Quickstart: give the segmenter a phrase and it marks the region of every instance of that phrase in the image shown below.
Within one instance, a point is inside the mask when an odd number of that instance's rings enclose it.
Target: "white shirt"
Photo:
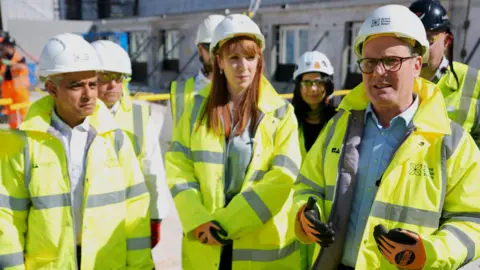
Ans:
[[[203,73],[202,70],[199,70],[199,71],[195,77],[194,78],[194,93],[196,94],[207,85],[211,82],[210,81]]]
[[[79,125],[72,129],[63,121],[59,117],[53,109],[52,120],[52,126],[60,133],[62,142],[66,152],[71,190],[72,204],[74,223],[74,229],[77,240],[77,244],[81,244],[82,216],[84,193],[84,186],[86,163],[86,146],[89,128],[89,116]]]

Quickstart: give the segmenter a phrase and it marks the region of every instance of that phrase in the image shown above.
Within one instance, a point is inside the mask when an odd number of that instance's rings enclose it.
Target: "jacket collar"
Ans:
[[[434,84],[421,78],[416,78],[414,85],[414,91],[420,99],[420,103],[417,112],[413,118],[413,123],[417,129],[417,131],[429,133],[451,134],[450,121],[446,109],[445,101],[439,88]],[[366,110],[369,102],[367,95],[366,95],[363,82],[347,94],[340,104],[339,108],[347,111],[356,110]],[[432,121],[432,116],[435,116],[435,121]]]
[[[26,131],[33,131],[47,133],[51,125],[52,114],[54,109],[54,100],[50,95],[46,95],[32,104],[23,123],[21,124],[20,129]],[[90,125],[93,127],[98,134],[106,133],[114,130],[118,128],[112,115],[103,102],[97,100],[94,112],[89,118]]]

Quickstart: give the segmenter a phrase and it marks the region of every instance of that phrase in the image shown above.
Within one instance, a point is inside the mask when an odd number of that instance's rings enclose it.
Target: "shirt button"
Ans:
[[[385,132],[382,131],[381,134],[383,136],[385,136]]]
[[[372,192],[372,188],[368,188],[368,192]]]
[[[362,220],[365,221],[366,219],[366,217],[364,216],[362,216]]]
[[[376,160],[375,158],[374,163],[377,164],[378,162],[377,158]]]

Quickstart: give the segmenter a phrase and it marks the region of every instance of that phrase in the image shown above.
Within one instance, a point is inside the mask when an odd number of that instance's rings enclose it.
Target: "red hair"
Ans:
[[[237,129],[235,135],[240,135],[245,129],[249,120],[252,131],[259,116],[258,107],[259,92],[260,80],[263,73],[263,55],[260,47],[255,40],[247,36],[239,36],[229,40],[222,46],[218,50],[215,54],[221,58],[226,57],[239,47],[244,54],[250,56],[257,56],[258,60],[255,76],[243,95],[238,108],[234,113],[233,117],[234,121],[233,125],[225,127],[225,134],[227,138],[230,136],[231,130],[235,123],[240,124]],[[211,89],[205,109],[202,114],[201,121],[206,119],[207,125],[209,130],[213,130],[217,135],[221,134],[221,119],[222,115],[226,116],[230,116],[230,111],[228,107],[229,95],[227,88],[228,83],[225,75],[220,73],[220,68],[215,57],[213,65],[213,75]]]

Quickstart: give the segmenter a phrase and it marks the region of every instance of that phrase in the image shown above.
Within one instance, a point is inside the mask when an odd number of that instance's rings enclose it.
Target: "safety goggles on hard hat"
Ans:
[[[99,82],[103,83],[107,83],[114,80],[118,83],[121,83],[126,77],[126,76],[120,73],[112,72],[99,72],[98,74],[98,78]]]
[[[401,67],[403,62],[409,59],[411,59],[417,57],[417,56],[404,57],[390,56],[392,57],[387,57],[378,59],[372,58],[367,58],[359,59],[357,62],[360,69],[362,73],[369,74],[373,73],[379,62],[381,62],[383,67],[386,71],[393,72],[394,72],[398,71]]]

